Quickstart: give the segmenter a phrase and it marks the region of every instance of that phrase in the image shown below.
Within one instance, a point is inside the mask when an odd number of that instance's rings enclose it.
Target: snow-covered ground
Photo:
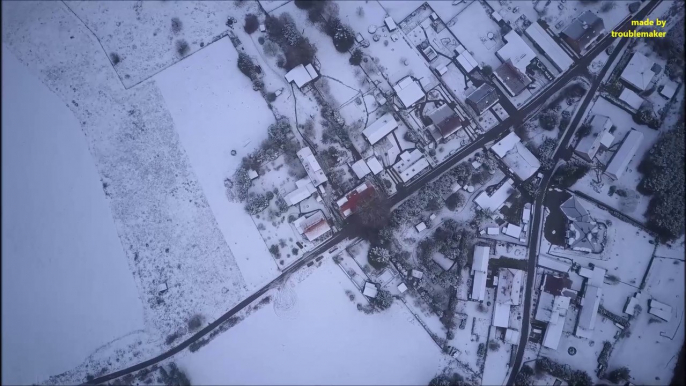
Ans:
[[[609,370],[626,365],[631,371],[632,382],[636,384],[657,385],[664,384],[671,379],[680,349],[684,341],[684,265],[683,260],[676,260],[669,258],[655,258],[651,266],[645,289],[639,303],[643,311],[632,322],[630,336],[619,341],[616,345],[609,362]],[[671,320],[666,323],[648,313],[648,302],[651,298],[668,305],[672,307]]]
[[[447,359],[405,307],[396,300],[390,309],[380,313],[367,315],[357,310],[356,303],[365,303],[363,296],[331,260],[326,258],[320,268],[311,268],[311,274],[291,278],[276,295],[272,306],[264,307],[195,353],[186,355],[178,360],[180,367],[186,370],[193,384],[425,384],[442,369]],[[349,299],[346,290],[355,293],[355,301]],[[265,366],[269,367],[269,371],[255,371]]]
[[[228,29],[226,25],[227,18],[236,5],[226,2],[131,1],[92,2],[88,1],[67,1],[66,4],[73,13],[86,24],[103,46],[99,55],[119,55],[119,62],[113,66],[120,80],[127,88],[135,85],[211,43],[215,37]],[[184,40],[189,47],[184,55],[177,53],[177,44]],[[174,18],[178,19],[177,27],[172,26]]]
[[[239,301],[246,293],[244,280],[218,225],[192,165],[175,129],[175,122],[165,106],[163,94],[154,82],[147,82],[125,91],[95,38],[61,2],[14,2],[3,4],[3,44],[68,106],[79,122],[107,195],[117,231],[144,306],[145,328],[148,337],[137,341],[162,349],[165,337],[175,333],[187,335],[187,321],[194,315],[201,315],[206,322],[213,320]],[[65,383],[82,382],[85,369],[81,368],[59,380]],[[118,368],[127,364],[133,357],[123,358],[111,367]],[[169,290],[160,296],[158,287],[165,282]],[[131,349],[121,355],[131,355]]]
[[[444,19],[444,21],[466,49],[471,53],[476,61],[482,65],[488,65],[495,69],[502,63],[495,54],[504,44],[501,35],[501,30],[497,23],[490,17],[486,10],[485,6],[478,1],[474,1],[453,19]],[[488,38],[489,33],[493,33],[493,39]]]
[[[509,375],[510,368],[508,366],[513,345],[506,343],[499,339],[495,339],[492,331],[489,340],[490,341],[496,341],[500,346],[494,350],[488,349],[487,353],[482,381],[482,385],[504,385],[507,381],[507,375]],[[495,330],[495,326],[490,329]]]
[[[3,228],[2,233],[2,316],[3,384],[26,384],[38,382],[76,366],[100,346],[144,327],[143,308],[118,235],[99,175],[77,120],[63,102],[44,85],[3,44],[2,53],[3,76],[2,159]]]
[[[252,290],[264,284],[277,275],[278,270],[250,216],[245,211],[242,203],[228,201],[224,179],[231,177],[243,158],[257,148],[267,137],[267,127],[276,121],[259,92],[253,91],[251,81],[240,73],[236,64],[238,55],[228,38],[224,38],[154,77],[173,119],[176,130],[220,229],[236,260],[248,286]],[[234,156],[230,155],[232,150],[238,153]]]

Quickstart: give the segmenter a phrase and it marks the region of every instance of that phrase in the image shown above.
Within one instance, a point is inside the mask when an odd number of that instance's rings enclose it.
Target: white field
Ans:
[[[177,53],[176,42],[183,39],[188,43],[189,49],[187,56],[201,49],[200,43],[208,44],[217,36],[228,29],[226,22],[235,5],[229,2],[137,1],[68,1],[67,5],[93,32],[101,42],[107,55],[114,53],[118,54],[121,60],[115,67],[118,77],[127,88],[135,85],[184,58]],[[172,20],[176,16],[181,22],[181,29],[178,33],[172,32]],[[242,27],[242,19],[238,24]]]
[[[193,384],[425,384],[441,370],[447,359],[419,324],[409,322],[411,315],[397,300],[390,309],[378,314],[367,315],[357,310],[355,302],[362,301],[362,295],[333,262],[328,259],[303,280],[291,279],[276,297],[272,305],[264,307],[196,352],[179,358],[178,363],[187,373]],[[351,302],[345,293],[346,289],[355,293],[357,301]]]
[[[244,204],[227,200],[224,178],[231,178],[243,158],[257,148],[261,142],[267,138],[267,129],[275,120],[260,93],[252,90],[251,81],[240,73],[236,64],[238,55],[228,38],[224,38],[156,76],[155,81],[160,89],[174,122],[180,141],[187,153],[188,157],[219,227],[236,260],[249,288],[253,290],[268,282],[279,273],[275,263],[250,216],[244,211]],[[236,156],[231,156],[231,150],[237,150]]]
[[[44,85],[3,44],[2,123],[2,191],[3,197],[2,230],[2,316],[3,384],[24,384],[36,382],[74,367],[99,347],[122,336],[144,327],[142,305],[122,247],[98,173],[77,120],[63,102]]]
[[[500,346],[495,352],[487,348],[486,362],[482,379],[482,385],[502,385],[506,383],[511,369],[508,366],[513,345],[506,343],[499,339],[495,339],[492,333],[490,339],[498,342]]]
[[[462,45],[473,55],[474,59],[482,65],[488,65],[495,69],[500,66],[501,62],[495,55],[498,50],[504,46],[498,24],[488,15],[483,5],[479,1],[474,1],[454,18],[449,21],[444,19],[444,21],[455,35]],[[489,40],[487,36],[489,32],[494,33],[494,38]]]
[[[244,280],[217,223],[174,126],[173,118],[166,109],[162,93],[153,81],[125,91],[94,37],[61,2],[13,2],[3,4],[3,44],[67,105],[80,123],[93,159],[106,188],[112,215],[144,308],[146,338],[138,340],[138,359],[132,349],[117,352],[119,362],[108,367],[113,370],[140,359],[141,350],[147,352],[142,357],[163,349],[164,338],[175,331],[187,336],[186,323],[193,314],[201,314],[206,322],[213,320],[237,303],[246,293]],[[91,360],[60,378],[59,383],[82,382],[85,371],[93,371]],[[165,281],[170,289],[163,295],[158,297],[158,285]]]

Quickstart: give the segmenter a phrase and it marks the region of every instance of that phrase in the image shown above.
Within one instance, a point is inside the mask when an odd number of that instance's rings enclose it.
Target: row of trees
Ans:
[[[564,188],[569,188],[590,171],[591,165],[586,162],[577,159],[573,159],[558,167],[552,177],[552,182],[555,184]]]
[[[673,80],[679,82],[683,82],[684,76],[684,33],[683,28],[676,28],[670,28],[667,32],[665,38],[657,39],[648,39],[648,43],[652,45],[653,50],[661,57],[667,60],[667,64],[664,72]],[[683,19],[681,22],[677,22],[677,24],[683,23]]]
[[[308,11],[308,17],[311,22],[319,24],[322,31],[332,38],[333,44],[337,51],[342,52],[346,52],[351,49],[355,42],[355,34],[350,27],[342,23],[338,15],[338,9],[336,5],[329,1],[296,1],[295,4],[298,8]],[[321,15],[326,15],[326,18]]]
[[[265,22],[266,31],[269,39],[279,45],[285,56],[280,60],[276,64],[288,71],[301,64],[305,65],[313,62],[317,50],[315,46],[310,43],[308,39],[304,37],[298,29],[292,17],[287,13],[283,13],[277,17],[267,15]]]
[[[681,116],[681,121],[672,129],[660,135],[657,141],[644,157],[637,170],[644,175],[637,188],[640,193],[653,195],[646,213],[648,227],[655,232],[663,242],[673,240],[683,235],[685,230],[684,203],[683,198],[686,193],[684,186],[684,166],[685,154],[683,112],[682,107]]]
[[[536,359],[536,366],[537,370],[547,372],[552,375],[567,381],[568,385],[573,386],[589,386],[594,385],[590,376],[587,372],[580,370],[571,370],[568,366],[560,364],[546,357]]]

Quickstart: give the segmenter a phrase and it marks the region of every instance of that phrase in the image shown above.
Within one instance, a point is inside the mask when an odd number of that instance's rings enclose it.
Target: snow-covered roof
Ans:
[[[668,312],[664,310],[652,307],[649,307],[648,313],[652,315],[656,316],[662,319],[667,322],[671,320],[671,312]]]
[[[606,272],[605,269],[594,266],[592,269],[581,267],[579,271],[579,275],[587,279],[588,279],[588,285],[599,287],[603,285],[604,280]]]
[[[449,270],[455,263],[455,261],[447,258],[443,254],[439,253],[434,253],[432,256],[432,260],[438,265],[445,271]]]
[[[654,299],[650,299],[649,302],[649,307],[662,310],[671,313],[672,309],[672,307],[666,304],[659,302]]]
[[[370,298],[374,298],[376,297],[378,292],[378,288],[376,284],[369,282],[365,282],[365,283],[363,291],[363,295],[364,295]]]
[[[342,215],[346,217],[350,216],[357,207],[360,202],[370,197],[374,194],[375,190],[373,185],[368,182],[364,182],[341,198],[336,202]]]
[[[298,88],[301,88],[310,82],[318,78],[319,74],[317,72],[311,64],[307,64],[307,66],[300,64],[287,73],[285,77],[288,82],[294,82]]]
[[[258,174],[255,170],[251,169],[249,169],[248,172],[248,177],[252,180],[258,178],[259,175]]]
[[[523,210],[522,215],[522,221],[524,224],[528,224],[530,220],[531,216],[531,208],[526,208],[526,206]]]
[[[421,279],[423,276],[423,272],[419,270],[414,269],[411,271],[411,275],[416,278],[419,279]]]
[[[515,30],[512,30],[504,36],[503,39],[507,43],[496,52],[496,56],[503,62],[510,60],[514,66],[522,72],[526,72],[526,68],[533,59],[536,58],[536,54]]]
[[[424,222],[421,222],[415,226],[417,232],[420,232],[428,228]]]
[[[630,315],[634,315],[635,306],[638,305],[638,294],[637,292],[634,296],[628,297],[623,312]]]
[[[472,291],[471,298],[472,300],[481,301],[485,300],[486,296],[486,286],[487,276],[486,272],[477,271],[474,275]]]
[[[407,108],[411,107],[415,103],[425,96],[424,92],[422,91],[421,86],[410,77],[409,76],[399,81],[393,88],[403,105]]]
[[[513,181],[509,180],[504,183],[495,191],[494,191],[490,197],[486,192],[487,191],[483,191],[473,200],[480,208],[485,209],[489,209],[495,211],[499,209],[505,202],[510,195],[509,191],[512,187],[512,182]]]
[[[521,226],[510,223],[509,223],[505,229],[504,234],[512,237],[519,238],[519,236],[521,232]]]
[[[315,240],[326,233],[331,229],[322,211],[318,211],[310,216],[302,216],[294,221],[293,224],[298,232],[298,233],[303,235],[310,241]]]
[[[467,104],[471,107],[480,115],[489,108],[498,102],[499,98],[498,94],[495,88],[487,83],[484,83],[468,95],[466,99]]]
[[[366,161],[368,167],[373,174],[376,175],[383,171],[383,167],[379,160],[374,156],[370,156]]]
[[[591,221],[590,214],[587,209],[584,208],[576,197],[577,196],[572,196],[559,206],[561,210],[570,221],[584,221],[586,222]]]
[[[423,158],[409,166],[409,167],[398,174],[403,182],[406,182],[410,180],[422,171],[426,169],[429,165],[428,161],[424,158]]]
[[[605,30],[603,20],[590,10],[587,10],[581,14],[576,18],[561,31],[560,35],[567,40],[567,41],[578,54],[583,51]]]
[[[490,248],[487,246],[480,246],[478,245],[474,247],[474,251],[472,269],[472,273],[477,272],[485,272],[487,271],[490,252]]]
[[[307,179],[302,179],[295,183],[298,188],[284,196],[284,199],[289,206],[295,205],[311,196],[316,190],[313,184]]]
[[[533,22],[525,31],[525,35],[531,39],[541,50],[545,55],[558,70],[563,72],[573,65],[573,61],[567,54],[540,25],[538,22]]]
[[[407,291],[408,288],[407,287],[405,283],[402,283],[397,286],[398,290],[401,294]]]
[[[659,93],[666,98],[671,99],[675,93],[676,92],[677,84],[671,80],[667,80],[663,86]]]
[[[509,328],[506,330],[505,337],[505,342],[511,344],[515,345],[519,344],[520,335],[520,331],[513,329]]]
[[[600,144],[606,148],[609,148],[612,144],[614,140],[614,135],[609,132],[604,132],[600,140]]]
[[[620,78],[630,85],[641,91],[645,90],[649,87],[652,80],[656,74],[653,72],[652,67],[655,62],[649,59],[643,54],[640,52],[635,52],[627,65],[622,72]]]
[[[626,103],[632,108],[636,110],[640,108],[644,101],[640,96],[628,88],[624,88],[620,95],[619,99]]]
[[[479,66],[478,63],[469,52],[470,51],[464,51],[456,57],[458,62],[463,68],[467,73],[469,73]]]
[[[538,258],[538,265],[542,267],[557,271],[563,272],[567,272],[571,269],[571,264],[542,254]]]
[[[511,305],[519,305],[521,301],[520,296],[524,271],[515,269],[503,268],[499,269],[496,298],[496,302]]]
[[[371,173],[371,171],[366,162],[362,159],[360,159],[351,165],[351,167],[356,176],[360,179],[367,175],[367,174]]]
[[[499,141],[494,144],[491,149],[498,157],[503,158],[508,152],[514,148],[515,144],[521,141],[521,140],[514,132],[510,132],[509,134]]]
[[[162,293],[168,290],[168,287],[166,282],[162,282],[164,283],[160,283],[157,287],[157,290],[158,294]]]
[[[583,305],[579,315],[578,323],[576,328],[575,335],[582,337],[589,337],[590,333],[588,333],[594,329],[595,322],[597,317],[597,313],[602,295],[602,289],[596,286],[587,285],[585,291]]]
[[[389,30],[389,31],[393,31],[398,27],[391,16],[389,16],[384,19],[384,22]]]
[[[604,135],[609,132],[613,124],[609,117],[600,115],[594,115],[590,123],[591,130],[590,134],[580,139],[574,151],[581,157],[590,162],[596,154],[601,145],[601,141]]]
[[[500,229],[497,227],[488,227],[487,230],[487,234],[490,235],[497,235],[500,233]]]
[[[325,174],[317,160],[309,147],[304,147],[297,152],[297,154],[310,179],[315,187],[320,185],[327,181],[327,178]]]
[[[632,129],[627,135],[607,166],[605,170],[606,174],[615,180],[619,179],[626,169],[629,163],[634,156],[639,146],[643,139],[643,134],[639,131]]]
[[[507,328],[509,324],[510,305],[501,303],[496,303],[494,308],[492,324],[493,326],[498,327]]]
[[[387,113],[375,121],[365,129],[363,130],[363,134],[372,145],[379,141],[394,130],[399,125],[391,113]]]
[[[522,180],[527,180],[537,172],[540,167],[540,162],[523,143],[517,142],[515,145],[513,150],[509,152],[506,156],[502,158],[503,162]]]
[[[542,345],[553,350],[557,350],[561,336],[563,331],[564,323],[564,316],[558,311],[553,311],[549,321],[547,325],[545,333],[543,338]]]
[[[526,89],[533,81],[526,73],[514,65],[511,60],[508,59],[494,70],[493,74],[497,80],[501,83],[511,96],[516,96]]]
[[[565,315],[570,303],[571,298],[564,296],[555,296],[547,292],[540,292],[538,303],[535,315],[535,319],[539,321],[549,323],[555,312],[559,315]]]

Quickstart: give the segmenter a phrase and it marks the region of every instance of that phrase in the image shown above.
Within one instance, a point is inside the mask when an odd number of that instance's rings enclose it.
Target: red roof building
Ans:
[[[354,213],[360,203],[371,197],[375,194],[374,186],[367,182],[366,181],[337,201],[341,215],[346,218]]]

